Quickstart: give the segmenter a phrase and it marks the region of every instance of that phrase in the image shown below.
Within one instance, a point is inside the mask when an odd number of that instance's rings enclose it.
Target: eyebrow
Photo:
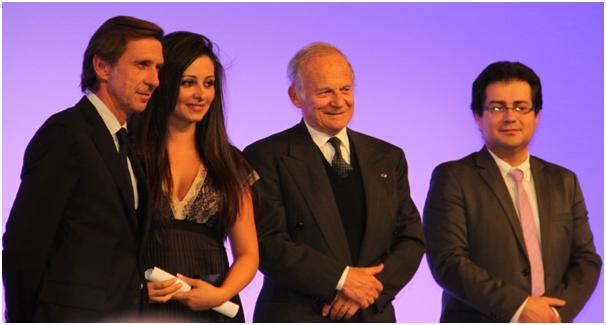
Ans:
[[[153,61],[148,59],[135,59],[135,64],[153,65]]]
[[[187,77],[189,78],[193,78],[197,79],[197,76],[193,75],[185,74],[184,73],[183,78]],[[214,75],[209,75],[205,77],[203,78],[205,79],[212,78],[216,78],[215,77]]]
[[[491,101],[487,104],[501,104],[505,105],[507,104],[506,101],[492,100],[494,101]],[[530,103],[529,101],[525,100],[516,100],[518,101],[513,101],[514,106],[516,104],[526,103]]]
[[[328,91],[332,91],[333,89],[329,87],[319,87],[314,90],[317,92]]]

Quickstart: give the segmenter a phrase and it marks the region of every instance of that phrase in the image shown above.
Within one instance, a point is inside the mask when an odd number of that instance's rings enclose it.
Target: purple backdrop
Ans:
[[[413,199],[422,211],[432,169],[442,161],[457,159],[481,148],[482,142],[469,110],[471,82],[487,64],[499,60],[518,60],[531,66],[543,80],[545,108],[530,152],[536,155],[574,170],[581,181],[598,250],[603,257],[604,204],[604,133],[604,28],[603,3],[533,3],[446,4],[396,3],[371,4],[365,3],[269,3],[257,4],[183,3],[179,4],[113,3],[80,4],[76,3],[3,3],[2,7],[3,41],[3,112],[2,172],[3,226],[8,215],[18,187],[24,149],[34,133],[48,116],[75,103],[81,96],[78,86],[83,52],[90,37],[99,25],[113,15],[131,15],[156,22],[167,31],[188,30],[205,34],[219,45],[222,59],[227,67],[227,111],[229,132],[234,143],[241,148],[258,139],[291,126],[300,119],[300,112],[291,105],[287,96],[286,65],[291,56],[301,47],[313,41],[322,40],[335,44],[348,56],[356,72],[356,111],[351,127],[389,141],[403,148],[408,158]],[[415,277],[396,298],[397,319],[401,322],[436,322],[439,318],[441,289],[435,285],[424,260]],[[582,322],[604,322],[602,277],[597,290],[577,319]],[[253,307],[262,280],[260,273],[242,294],[247,320],[251,321]]]

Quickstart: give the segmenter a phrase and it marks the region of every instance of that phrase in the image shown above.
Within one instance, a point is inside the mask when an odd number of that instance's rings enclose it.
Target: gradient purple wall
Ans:
[[[480,148],[482,143],[469,108],[472,81],[487,64],[499,60],[518,60],[532,67],[542,79],[544,88],[544,108],[531,150],[533,154],[574,170],[580,179],[588,208],[596,245],[601,256],[604,252],[604,132],[604,20],[602,3],[569,4],[565,3],[414,4],[400,3],[369,4],[279,3],[248,4],[192,3],[179,4],[113,3],[89,4],[67,3],[3,3],[2,7],[3,41],[3,112],[2,174],[3,224],[6,220],[17,190],[24,149],[34,133],[48,116],[75,103],[82,96],[78,88],[82,55],[89,39],[98,26],[113,15],[131,15],[156,22],[167,31],[188,30],[205,34],[220,45],[222,59],[227,68],[227,111],[229,132],[234,143],[241,148],[258,139],[291,126],[300,120],[300,112],[290,104],[287,94],[286,66],[289,59],[301,47],[317,39],[333,43],[348,56],[356,72],[356,112],[351,127],[389,141],[403,148],[408,158],[413,199],[422,211],[433,167],[444,161],[457,159]],[[398,296],[395,302],[398,322],[436,322],[439,318],[441,289],[435,285],[424,260],[414,279]],[[583,322],[604,322],[602,277],[598,289],[576,320]],[[242,294],[247,320],[251,320],[255,300],[262,281],[260,273]]]

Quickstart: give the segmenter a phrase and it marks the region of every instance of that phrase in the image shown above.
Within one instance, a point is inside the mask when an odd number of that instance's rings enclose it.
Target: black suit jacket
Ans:
[[[40,321],[45,322],[75,322],[98,321],[136,310],[140,300],[141,271],[138,265],[139,245],[149,226],[146,210],[146,186],[139,186],[139,212],[135,211],[131,194],[129,173],[120,161],[111,135],[93,105],[84,96],[76,106],[51,116],[36,133],[26,149],[21,177],[22,181],[9,217],[3,239],[3,279],[5,288],[7,319],[12,322]]]
[[[434,170],[424,212],[424,224],[428,245],[428,263],[436,280],[444,289],[441,321],[449,322],[509,322],[518,308],[530,294],[529,264],[521,228],[514,205],[495,161],[485,148],[460,160],[441,164]],[[577,178],[573,172],[535,157],[531,156],[530,163],[537,196],[545,280],[545,295],[566,300],[566,306],[557,309],[563,321],[572,321],[589,298],[597,283],[601,267],[601,258],[596,254],[592,234],[589,227],[586,208]]]
[[[318,322],[329,320],[321,316],[321,306],[333,299],[337,283],[345,267],[352,264],[348,244],[330,182],[320,153],[302,122],[292,128],[259,141],[246,148],[244,154],[262,178],[256,184],[255,212],[260,246],[260,268],[264,275],[264,283],[257,301],[254,318],[256,322]],[[378,322],[396,320],[391,301],[416,272],[424,250],[424,237],[418,212],[410,197],[405,156],[401,149],[380,140],[349,130],[348,135],[356,151],[366,197],[367,221],[359,258],[359,266],[373,266],[384,262],[385,269],[377,277],[384,286],[384,290],[373,306],[358,312],[358,321]]]

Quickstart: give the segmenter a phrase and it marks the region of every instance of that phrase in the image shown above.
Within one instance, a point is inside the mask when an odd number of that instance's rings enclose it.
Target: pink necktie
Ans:
[[[520,169],[513,169],[507,174],[515,181],[517,193],[519,216],[522,227],[524,239],[530,264],[531,276],[532,296],[542,296],[544,292],[544,270],[539,241],[537,235],[537,230],[534,218],[534,214],[530,204],[529,198],[523,186],[522,182],[524,174]]]

